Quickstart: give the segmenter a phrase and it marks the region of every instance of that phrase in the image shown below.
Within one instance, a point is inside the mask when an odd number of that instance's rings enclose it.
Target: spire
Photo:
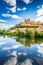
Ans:
[[[25,19],[24,21],[26,22],[28,20]]]
[[[30,21],[30,18],[27,20]]]

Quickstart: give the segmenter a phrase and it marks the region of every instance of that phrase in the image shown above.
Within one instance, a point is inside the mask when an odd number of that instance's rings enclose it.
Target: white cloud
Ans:
[[[0,24],[0,29],[7,29],[9,27],[5,24]]]
[[[13,6],[17,5],[16,4],[16,0],[4,0],[5,2]]]
[[[5,2],[14,7],[8,8],[7,9],[9,10],[13,12],[13,13],[17,11],[15,10],[20,10],[18,11],[22,10],[26,10],[26,8],[25,7],[21,9],[16,7],[16,0],[4,0]],[[21,0],[23,1],[27,4],[32,2],[34,0]],[[19,4],[19,3],[18,2],[18,4]]]
[[[16,49],[22,46],[23,45],[14,45],[12,48]]]
[[[25,61],[20,64],[22,65],[33,65],[30,59],[26,59]]]
[[[2,45],[6,43],[7,42],[0,42],[0,45]]]
[[[16,12],[16,5],[15,7],[8,9],[11,10],[12,12]]]
[[[20,52],[19,51],[18,55],[22,55],[22,53],[25,57],[27,54],[25,51],[24,53]]]
[[[13,57],[7,61],[4,65],[17,65],[17,58],[15,56]],[[17,54],[16,53],[16,55],[17,55]]]
[[[37,21],[43,22],[43,16],[39,16],[41,17],[38,17],[34,20]]]
[[[41,8],[37,10],[37,16],[39,16],[43,15],[43,8]]]
[[[17,15],[14,15],[10,17],[17,19],[20,19],[21,17]]]
[[[16,0],[4,0],[5,2],[14,7],[10,8],[7,8],[13,12],[16,12]]]
[[[43,43],[39,44],[41,45],[37,45],[37,50],[38,48],[37,52],[41,54],[42,58],[43,56]]]
[[[25,6],[22,10],[26,10]]]
[[[3,38],[3,36],[0,36],[0,42],[5,42],[5,41],[9,39],[7,38]]]
[[[18,11],[21,11],[23,9],[17,8]]]
[[[2,16],[6,17],[10,17],[16,19],[20,19],[21,17],[15,14],[14,15],[8,14],[2,14]]]
[[[2,14],[2,16],[6,17],[10,17],[12,15],[8,14]]]
[[[22,8],[21,10],[21,8],[17,8],[18,11],[25,10],[26,10],[26,7]]]
[[[6,24],[2,23],[4,24],[0,24],[0,29],[10,29],[8,28],[15,26],[11,24]]]
[[[35,21],[38,21],[43,22],[43,5],[40,7],[39,8],[37,11],[37,15]]]
[[[11,47],[4,47],[3,50],[8,50],[13,48],[16,49],[22,46],[20,45],[14,45]]]
[[[0,22],[6,22],[8,21],[3,20],[0,20]]]
[[[30,3],[34,0],[23,0],[26,4]]]

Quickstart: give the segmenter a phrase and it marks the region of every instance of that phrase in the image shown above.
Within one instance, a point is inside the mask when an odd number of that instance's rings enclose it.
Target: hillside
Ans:
[[[28,20],[25,19],[24,21],[18,24],[17,24],[13,27],[9,29],[9,30],[13,32],[17,31],[17,29],[18,29],[23,32],[27,29],[33,31],[37,31],[35,30],[42,32],[43,32],[43,23],[42,23],[38,21],[39,22],[32,21],[31,22],[29,18]]]

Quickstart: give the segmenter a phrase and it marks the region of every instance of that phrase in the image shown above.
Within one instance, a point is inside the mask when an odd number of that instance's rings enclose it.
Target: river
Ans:
[[[43,39],[32,39],[28,38],[14,37],[6,37],[8,36],[4,37],[3,36],[1,37],[0,38],[0,65],[43,65]]]

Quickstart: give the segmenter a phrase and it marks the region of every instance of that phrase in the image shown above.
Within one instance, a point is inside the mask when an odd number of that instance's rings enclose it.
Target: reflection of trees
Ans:
[[[35,41],[37,43],[41,43],[39,44],[43,43],[43,38],[36,38]]]
[[[30,38],[20,37],[16,37],[16,41],[17,41],[26,46],[30,46],[32,44],[36,44],[34,43],[38,44],[36,43],[42,43],[43,41],[43,39],[41,38],[35,39],[37,38]]]

